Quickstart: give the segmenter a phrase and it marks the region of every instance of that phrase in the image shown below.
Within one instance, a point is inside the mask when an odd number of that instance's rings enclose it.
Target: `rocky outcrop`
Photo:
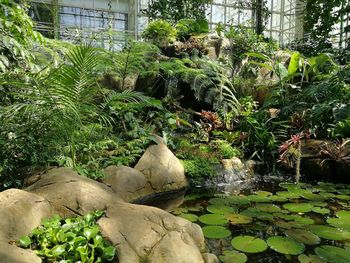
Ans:
[[[135,168],[136,169],[143,173],[149,182],[151,187],[155,192],[164,191],[170,191],[175,189],[179,189],[183,188],[187,186],[187,181],[185,175],[184,168],[180,161],[176,157],[167,147],[165,144],[159,143],[161,144],[150,146],[141,158],[136,165]]]
[[[65,217],[69,216],[82,215],[95,210],[106,210],[106,216],[98,221],[103,234],[116,247],[119,263],[153,262],[158,263],[208,263],[217,262],[216,256],[206,253],[203,234],[199,226],[181,218],[172,215],[158,208],[127,203],[134,200],[158,192],[164,192],[176,190],[187,186],[182,165],[164,144],[159,144],[148,149],[134,168],[112,166],[106,169],[105,184],[80,176],[70,168],[63,168],[53,169],[44,174],[35,177],[34,183],[24,190],[11,189],[0,193],[0,262],[13,263],[30,263],[41,262],[40,258],[30,251],[18,248],[10,242],[30,233],[32,229],[40,225],[40,221],[55,214]]]

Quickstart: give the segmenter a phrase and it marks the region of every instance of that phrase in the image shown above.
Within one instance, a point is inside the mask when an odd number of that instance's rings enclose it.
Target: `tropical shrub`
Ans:
[[[30,50],[32,49],[36,42],[42,42],[43,40],[41,34],[33,30],[33,22],[27,14],[24,5],[20,5],[17,1],[11,0],[1,1],[0,8],[0,73],[9,71],[17,68],[30,69],[34,66],[33,62],[33,57]]]
[[[164,20],[155,20],[148,24],[148,25],[142,34],[142,37],[146,40],[155,45],[159,47],[166,47],[175,40],[176,34],[176,30],[171,24]]]
[[[145,101],[146,97],[139,93],[130,91],[117,92],[103,91],[98,84],[97,66],[102,59],[98,49],[84,45],[73,48],[67,55],[64,62],[57,68],[50,68],[35,74],[23,76],[23,81],[11,80],[6,81],[6,85],[16,90],[12,93],[13,97],[5,107],[1,108],[0,117],[2,124],[0,131],[1,162],[0,166],[2,170],[1,175],[6,175],[7,179],[3,178],[3,182],[13,181],[12,176],[17,173],[18,168],[35,165],[44,166],[50,163],[59,163],[76,168],[79,161],[84,160],[92,161],[95,167],[94,160],[87,156],[83,158],[79,156],[80,150],[90,148],[82,145],[100,142],[105,139],[95,135],[94,131],[101,130],[100,134],[109,135],[114,121],[107,110],[110,104],[118,101],[127,103]],[[84,132],[88,128],[89,132]]]
[[[98,225],[96,221],[104,215],[104,213],[100,211],[95,211],[97,212],[90,213],[83,217],[69,218],[64,219],[58,216],[57,216],[44,220],[42,225],[32,231],[32,233],[28,236],[21,237],[18,241],[19,246],[35,250],[35,253],[39,256],[46,262],[64,262],[68,263],[79,262],[85,263],[100,262],[108,262],[112,261],[116,253],[115,248],[107,243],[103,238]]]
[[[194,185],[199,185],[205,181],[207,179],[216,175],[216,166],[220,164],[219,163],[217,159],[211,159],[200,157],[192,157],[194,158],[184,160],[180,160],[184,166],[186,175],[189,179],[191,184]]]
[[[219,155],[221,158],[222,159],[230,159],[234,157],[238,157],[242,156],[242,155],[241,151],[237,148],[232,146],[232,145],[225,141],[216,141],[215,144],[217,148]]]
[[[223,109],[226,111],[232,110],[239,111],[240,105],[237,99],[231,82],[227,76],[221,64],[215,61],[211,61],[205,58],[200,58],[194,57],[192,60],[187,58],[181,59],[174,58],[165,61],[161,61],[159,65],[159,73],[163,79],[166,79],[165,86],[161,86],[162,90],[156,88],[152,90],[158,94],[151,94],[154,95],[161,95],[174,98],[183,98],[182,101],[189,101],[194,109],[195,107],[193,100],[195,100],[207,106],[207,109]]]
[[[212,0],[195,0],[197,1],[189,0],[151,0],[146,10],[141,10],[152,20],[161,19],[175,23],[183,19],[205,19],[205,11],[206,5],[212,2]]]
[[[203,33],[208,33],[209,31],[209,26],[208,21],[204,19],[200,20],[188,19],[181,19],[176,25],[177,35],[177,39],[181,41],[185,41],[189,39],[191,36],[195,35],[199,35]]]

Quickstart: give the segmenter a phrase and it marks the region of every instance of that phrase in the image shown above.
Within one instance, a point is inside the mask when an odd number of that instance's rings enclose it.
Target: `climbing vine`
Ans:
[[[332,36],[332,33],[336,24],[340,23],[344,16],[350,12],[350,6],[346,3],[349,1],[343,0],[306,0],[304,19],[304,30],[305,34],[310,41],[315,43],[316,47],[319,49],[330,47],[330,40]],[[349,31],[349,27],[345,27],[340,30],[344,32]],[[312,9],[312,12],[307,11]]]

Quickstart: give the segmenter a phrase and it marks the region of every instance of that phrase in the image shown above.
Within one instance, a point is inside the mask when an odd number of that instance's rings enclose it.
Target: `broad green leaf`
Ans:
[[[288,78],[288,71],[285,66],[281,63],[278,63],[276,67],[276,72],[281,81],[283,81],[287,76]]]
[[[243,263],[247,262],[247,256],[244,254],[237,251],[229,251],[225,250],[227,251],[223,251],[223,255],[220,255],[219,258],[223,263]]]
[[[288,203],[283,205],[284,208],[292,212],[300,213],[304,213],[312,211],[313,207],[311,204],[307,203]]]
[[[208,212],[215,214],[222,214],[233,213],[237,212],[237,208],[235,207],[223,205],[219,205],[215,204],[216,205],[210,205],[206,208]]]
[[[206,226],[202,228],[203,233],[206,238],[213,239],[220,239],[225,238],[230,236],[231,234],[230,230],[226,229],[225,227],[219,226]]]
[[[210,225],[223,225],[228,223],[228,220],[223,216],[225,215],[217,214],[207,214],[199,217],[199,221],[205,224]]]
[[[51,249],[51,252],[53,256],[57,258],[58,257],[64,254],[65,254],[66,250],[65,252],[66,244],[63,245],[57,245]]]
[[[243,224],[247,224],[251,223],[253,219],[252,217],[240,214],[227,214],[225,215],[226,219],[228,219],[230,224],[234,225]]]
[[[309,227],[310,231],[317,235],[318,236],[325,239],[342,241],[350,238],[350,233],[345,231],[342,231],[336,228],[328,226],[322,225],[314,225]]]
[[[99,232],[99,228],[98,226],[94,226],[92,227],[88,227],[84,229],[83,233],[85,237],[89,240],[94,238]]]
[[[198,220],[198,216],[194,214],[189,214],[190,213],[186,214],[180,214],[179,217],[181,217],[188,220],[188,221],[192,222],[196,222]]]
[[[320,238],[314,234],[309,231],[301,229],[290,229],[285,232],[286,235],[291,238],[297,241],[307,245],[316,245],[320,243]]]
[[[275,236],[267,239],[267,244],[274,250],[280,253],[290,255],[298,255],[303,253],[305,249],[305,245],[287,237]]]
[[[321,258],[328,262],[337,263],[348,263],[350,258],[350,252],[341,248],[333,246],[325,245],[324,246],[318,247],[315,249],[315,253]]]
[[[265,251],[268,247],[265,241],[259,238],[251,236],[239,236],[232,239],[231,243],[234,249],[235,249],[248,253],[259,253]]]
[[[301,57],[299,52],[293,52],[292,57],[291,55],[290,62],[288,68],[288,72],[290,75],[296,73],[299,68],[300,63],[300,59]]]
[[[31,238],[28,236],[24,236],[20,238],[19,241],[19,245],[24,248],[26,248],[30,246],[32,242]]]
[[[325,261],[324,261],[319,257],[315,255],[308,255],[308,256],[305,254],[303,254],[298,256],[298,259],[300,263],[325,263]]]
[[[113,260],[114,256],[115,256],[116,252],[115,248],[112,246],[107,246],[109,247],[104,247],[103,250],[103,258],[104,258],[109,261]]]

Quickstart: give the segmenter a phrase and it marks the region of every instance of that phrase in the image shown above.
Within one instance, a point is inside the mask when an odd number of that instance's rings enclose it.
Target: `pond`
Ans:
[[[350,185],[344,184],[336,184],[320,182],[315,184],[286,182],[265,179],[257,181],[251,184],[246,184],[229,193],[225,193],[219,190],[201,189],[187,194],[184,202],[180,207],[170,210],[173,214],[187,219],[200,225],[206,238],[207,244],[210,252],[216,254],[223,263],[258,262],[310,262],[333,262],[337,263],[350,262]]]

